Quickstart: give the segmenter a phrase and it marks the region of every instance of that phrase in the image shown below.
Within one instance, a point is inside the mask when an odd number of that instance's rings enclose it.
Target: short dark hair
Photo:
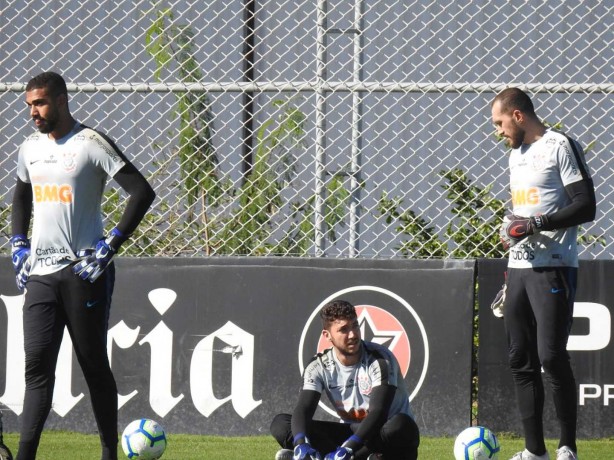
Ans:
[[[529,96],[523,91],[518,88],[506,88],[497,95],[493,101],[493,105],[497,100],[500,104],[501,111],[506,114],[510,113],[515,110],[519,110],[523,113],[531,116],[535,116],[535,111],[534,106]]]
[[[63,77],[57,73],[50,71],[40,74],[30,79],[26,87],[26,92],[35,89],[45,88],[51,96],[56,96],[68,93],[66,83]]]
[[[336,299],[325,304],[320,311],[320,317],[322,321],[323,328],[328,330],[333,322],[337,320],[342,320],[355,319],[357,315],[355,308],[350,302],[340,299]]]

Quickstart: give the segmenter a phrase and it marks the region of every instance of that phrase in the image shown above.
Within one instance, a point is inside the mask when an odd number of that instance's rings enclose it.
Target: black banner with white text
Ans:
[[[135,418],[148,417],[159,421],[169,433],[194,433],[218,435],[267,434],[271,418],[279,412],[291,412],[298,393],[302,367],[317,350],[322,328],[316,313],[326,301],[342,297],[357,306],[363,339],[385,344],[397,355],[405,376],[418,424],[423,435],[454,435],[470,423],[471,403],[471,364],[475,261],[395,261],[311,259],[148,259],[119,258],[108,335],[108,354],[118,383],[120,429]],[[4,431],[17,431],[24,393],[24,367],[22,313],[23,296],[16,290],[10,259],[0,258],[0,408],[4,409]],[[92,432],[96,431],[86,386],[66,333],[58,359],[53,407],[45,428]],[[329,407],[323,403],[316,417],[334,420]]]
[[[614,261],[586,261],[582,260],[579,265],[578,288],[574,306],[574,320],[567,348],[569,352],[578,390],[578,435],[582,438],[599,438],[612,436],[614,424],[614,346],[612,339],[612,319],[614,312]],[[478,396],[479,422],[498,432],[521,433],[521,423],[516,404],[515,393],[507,358],[507,349],[503,319],[494,317],[489,305],[502,285],[507,264],[505,260],[482,259],[478,261],[479,311],[479,387]],[[546,396],[544,411],[545,436],[559,438],[558,423],[548,383],[544,377]]]

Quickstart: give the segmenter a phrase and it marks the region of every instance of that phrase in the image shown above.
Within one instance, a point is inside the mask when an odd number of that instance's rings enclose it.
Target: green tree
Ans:
[[[293,105],[281,100],[277,100],[272,103],[279,109],[277,118],[272,118],[264,122],[257,132],[257,144],[254,154],[254,164],[250,174],[236,193],[238,206],[225,223],[220,235],[220,243],[228,247],[228,253],[246,255],[258,255],[270,253],[275,246],[270,240],[274,220],[278,212],[285,205],[281,194],[286,182],[293,178],[295,157],[292,152],[303,147],[304,125],[305,115]]]
[[[450,203],[452,216],[445,230],[445,240],[440,236],[436,228],[428,221],[411,210],[401,210],[403,199],[396,197],[391,199],[385,193],[379,200],[378,211],[386,220],[386,224],[397,223],[395,231],[405,237],[396,248],[404,257],[415,258],[456,258],[503,257],[504,253],[499,241],[499,227],[505,211],[504,202],[490,195],[491,187],[481,188],[473,184],[463,171],[457,168],[449,171],[443,170],[438,173],[445,181],[442,186]],[[445,243],[447,239],[455,244]]]
[[[177,199],[170,203],[163,196],[154,211],[147,216],[149,225],[140,225],[144,230],[137,236],[143,243],[130,248],[128,252],[144,252],[160,255],[177,255],[185,252],[192,253],[244,255],[307,255],[313,243],[314,225],[314,196],[307,196],[289,203],[282,193],[295,176],[295,153],[304,148],[303,141],[305,116],[291,100],[276,100],[272,101],[273,115],[262,123],[257,132],[253,168],[240,187],[223,178],[219,171],[219,160],[212,142],[214,117],[207,94],[202,92],[185,91],[174,93],[177,100],[174,112],[178,127],[178,144],[171,157],[158,163],[152,181],[158,176],[171,174],[170,166],[179,164],[180,179],[177,183]],[[194,34],[188,25],[178,25],[170,8],[161,7],[159,2],[154,2],[150,12],[153,16],[152,22],[145,35],[145,49],[153,58],[156,65],[155,78],[175,76],[180,81],[187,84],[202,81],[203,76],[193,51]],[[342,211],[349,201],[349,193],[345,189],[340,175],[332,175],[328,181],[325,202],[325,221],[327,238],[335,242],[337,226],[344,225],[345,215]],[[107,212],[117,212],[116,204],[119,196],[112,190],[108,195]],[[278,229],[285,210],[292,216],[284,228]]]

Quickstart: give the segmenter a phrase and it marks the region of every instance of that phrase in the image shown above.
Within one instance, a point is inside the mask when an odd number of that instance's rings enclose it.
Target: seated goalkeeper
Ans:
[[[272,435],[283,448],[276,453],[276,460],[309,460],[313,459],[340,460],[412,460],[416,459],[419,442],[419,431],[412,414],[407,391],[399,365],[393,354],[386,347],[362,340],[355,307],[345,300],[335,300],[326,304],[319,313],[323,324],[323,336],[331,343],[332,347],[316,355],[304,370],[302,388],[293,414],[278,414],[273,420],[270,427]],[[322,392],[326,393],[342,422],[313,420]]]

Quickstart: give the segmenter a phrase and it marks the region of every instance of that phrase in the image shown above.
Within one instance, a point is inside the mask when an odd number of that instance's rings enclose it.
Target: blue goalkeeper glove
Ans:
[[[15,235],[10,239],[12,261],[16,275],[16,282],[18,289],[23,290],[30,274],[31,264],[29,259],[31,254],[30,243],[28,239],[23,235]]]
[[[28,282],[30,275],[31,265],[30,258],[23,263],[23,264],[20,270],[16,276],[16,284],[19,290],[24,290],[26,286],[27,280]]]
[[[295,446],[293,456],[293,460],[321,460],[322,458],[320,453],[316,450],[308,443],[303,443]]]
[[[16,273],[19,273],[25,261],[29,258],[31,253],[29,240],[23,235],[15,235],[10,239],[11,247],[11,253],[13,266]]]
[[[327,454],[324,458],[324,460],[354,460],[353,450],[348,447],[340,447],[335,451]]]
[[[106,239],[101,239],[97,244],[94,253],[88,256],[73,266],[73,272],[82,279],[94,283],[111,262],[112,259],[119,249],[121,245],[127,238],[115,227]]]

